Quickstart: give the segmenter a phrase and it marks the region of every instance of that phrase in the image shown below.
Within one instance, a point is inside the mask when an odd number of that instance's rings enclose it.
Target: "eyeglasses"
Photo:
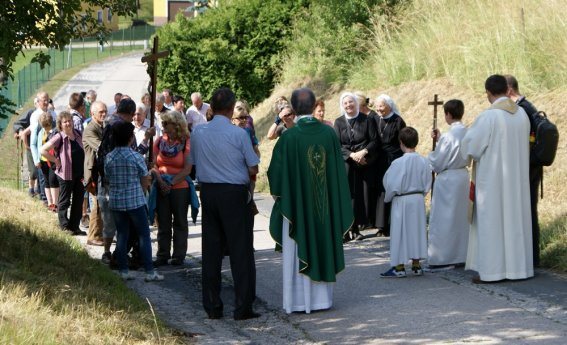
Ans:
[[[287,113],[289,114],[282,115],[282,117],[288,117],[294,115],[291,113]]]
[[[243,120],[247,120],[247,116],[242,116],[238,117],[235,117],[232,119],[236,119],[241,121]]]

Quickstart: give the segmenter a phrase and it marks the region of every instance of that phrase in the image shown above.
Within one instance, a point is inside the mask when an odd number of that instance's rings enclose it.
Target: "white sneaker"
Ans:
[[[134,275],[133,275],[128,271],[126,272],[119,272],[120,277],[124,280],[131,280],[135,279]]]
[[[150,274],[146,274],[145,279],[146,282],[158,281],[162,281],[164,280],[164,276],[159,274],[155,271],[154,272]]]

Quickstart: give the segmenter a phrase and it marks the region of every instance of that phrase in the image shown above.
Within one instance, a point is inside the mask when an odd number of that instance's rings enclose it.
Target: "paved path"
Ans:
[[[97,93],[97,100],[103,102],[109,106],[113,103],[114,94],[118,92],[129,95],[135,102],[140,102],[142,95],[147,92],[149,77],[146,71],[146,65],[141,62],[142,53],[130,53],[117,58],[112,58],[99,63],[95,63],[84,69],[78,73],[55,94],[53,98],[57,113],[58,112],[67,108],[70,94],[76,92],[87,91],[93,88]]]
[[[200,282],[201,234],[200,217],[195,225],[190,224],[189,253],[186,265],[180,268],[168,267],[160,269],[167,279],[160,283],[144,283],[140,271],[137,279],[127,284],[150,301],[158,314],[168,325],[188,334],[197,334],[194,339],[200,344],[414,344],[446,343],[451,344],[565,344],[567,337],[567,278],[538,269],[535,277],[529,280],[476,286],[470,282],[471,274],[460,269],[426,274],[421,277],[409,277],[405,279],[380,279],[378,274],[388,268],[388,240],[373,238],[345,245],[346,269],[339,275],[335,290],[334,306],[331,310],[305,314],[301,313],[285,314],[281,306],[282,298],[281,255],[273,251],[274,243],[269,236],[268,223],[272,202],[269,196],[260,194],[255,197],[261,213],[255,219],[255,240],[257,275],[257,301],[254,307],[263,315],[258,319],[236,322],[229,317],[233,307],[233,291],[228,260],[224,260],[223,298],[227,317],[221,320],[208,320],[202,308]],[[111,99],[116,90],[128,92],[135,96],[134,91],[146,85],[142,82],[138,55],[91,66],[85,71],[94,79],[73,80],[81,86],[94,85],[102,98]],[[102,251],[100,247],[85,246],[94,258],[100,258]],[[155,232],[153,228],[154,248],[156,252]]]

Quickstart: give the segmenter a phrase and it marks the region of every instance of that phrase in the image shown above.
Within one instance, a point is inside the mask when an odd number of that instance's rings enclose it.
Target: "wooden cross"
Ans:
[[[433,115],[433,130],[437,129],[437,106],[443,105],[443,101],[439,100],[438,101],[438,96],[436,93],[434,96],[434,100],[429,102],[428,101],[428,105],[433,105],[434,109],[433,110],[434,114]],[[432,170],[432,177],[431,192],[433,192],[433,188],[435,180],[435,174]],[[434,151],[436,147],[436,138],[432,138],[432,151]]]
[[[141,61],[148,64],[150,68],[149,70],[150,78],[150,100],[151,104],[150,115],[150,127],[154,127],[154,118],[156,98],[157,70],[158,59],[167,57],[169,55],[169,51],[164,51],[158,52],[158,39],[157,34],[154,38],[153,47],[151,53],[142,57]],[[150,140],[149,144],[148,159],[150,165],[152,163],[153,147],[153,136]]]
[[[434,100],[429,102],[428,101],[428,105],[433,105],[434,108],[433,113],[434,111],[433,118],[433,130],[437,129],[437,107],[438,105],[442,105],[444,104],[443,101],[439,100],[438,101],[438,96],[436,93],[434,96]],[[436,141],[434,138],[433,141],[432,150],[435,150],[436,145]]]

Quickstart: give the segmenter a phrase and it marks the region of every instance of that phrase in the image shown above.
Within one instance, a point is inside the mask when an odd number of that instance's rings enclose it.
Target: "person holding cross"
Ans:
[[[443,107],[446,121],[450,126],[450,130],[442,135],[436,127],[432,132],[432,138],[437,143],[435,149],[427,156],[433,171],[437,174],[433,191],[429,223],[428,263],[430,267],[464,263],[466,259],[469,226],[467,217],[469,202],[469,176],[467,168],[468,162],[459,153],[462,139],[466,132],[466,128],[461,122],[464,111],[464,103],[459,100],[453,99],[446,102]]]

